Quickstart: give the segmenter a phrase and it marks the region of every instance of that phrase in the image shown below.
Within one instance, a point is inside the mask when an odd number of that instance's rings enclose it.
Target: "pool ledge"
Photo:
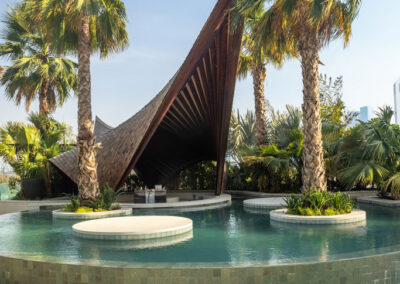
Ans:
[[[209,198],[198,200],[182,201],[178,202],[162,203],[122,203],[121,206],[126,207],[130,207],[134,209],[156,209],[177,208],[198,207],[207,206],[231,202],[231,195],[227,194],[223,194],[219,196],[213,196]]]
[[[248,199],[243,201],[243,206],[249,208],[254,208],[271,210],[278,209],[285,207],[285,202],[283,197],[270,197],[266,198],[262,198]]]
[[[139,266],[132,267],[128,264],[117,267],[93,263],[81,264],[69,264],[53,262],[49,263],[42,260],[26,260],[10,257],[0,256],[0,283],[17,283],[21,284],[42,283],[94,283],[98,284],[115,283],[172,283],[176,284],[199,283],[242,283],[269,284],[276,283],[285,284],[308,283],[400,283],[400,252],[387,253],[387,254],[332,261],[321,261],[310,263],[301,263],[282,265],[248,265],[234,268],[230,265],[223,265],[216,263],[206,266],[188,263],[184,266],[174,263],[156,267],[144,263]]]
[[[352,223],[361,222],[366,220],[366,212],[362,210],[357,209],[348,214],[329,216],[304,216],[292,215],[286,214],[287,209],[279,209],[270,212],[270,218],[272,221],[279,222],[291,223],[300,224],[326,225],[335,224],[347,224]]]
[[[386,199],[382,199],[377,196],[368,196],[366,197],[361,197],[357,199],[357,202],[362,203],[376,205],[388,207],[400,207],[400,200],[394,200]]]

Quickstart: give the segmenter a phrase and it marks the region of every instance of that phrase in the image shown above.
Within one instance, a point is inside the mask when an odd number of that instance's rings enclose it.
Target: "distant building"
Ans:
[[[400,125],[400,79],[394,83],[394,112],[395,124]]]
[[[364,106],[360,108],[360,112],[358,117],[358,121],[359,120],[363,122],[367,122],[371,119],[372,119],[374,115],[373,110],[373,108],[369,106]]]
[[[373,118],[375,117],[374,112],[374,108],[370,106],[362,106],[359,111],[353,111],[351,112],[357,114],[350,124],[349,127],[353,127],[358,124],[359,124],[359,121],[366,122],[367,122]]]

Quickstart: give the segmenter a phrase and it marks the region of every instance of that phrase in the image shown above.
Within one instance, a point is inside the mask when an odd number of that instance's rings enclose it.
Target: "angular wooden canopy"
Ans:
[[[236,73],[242,38],[242,25],[233,33],[230,27],[230,14],[231,0],[219,0],[202,30],[184,63],[175,75],[158,95],[141,110],[128,120],[114,129],[96,117],[95,130],[97,141],[103,145],[98,154],[98,179],[101,187],[107,182],[114,188],[121,187],[133,169],[141,173],[145,182],[150,186],[159,183],[163,183],[183,169],[200,161],[213,160],[217,161],[217,178],[216,191],[219,195],[225,188],[225,159],[236,77]],[[78,165],[77,150],[75,149],[49,160],[76,184],[78,179]]]

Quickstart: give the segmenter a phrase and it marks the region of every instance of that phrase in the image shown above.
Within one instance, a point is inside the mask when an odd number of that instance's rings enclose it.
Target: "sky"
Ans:
[[[129,18],[128,29],[131,44],[125,51],[101,61],[96,54],[92,56],[92,98],[93,116],[97,115],[110,125],[117,126],[137,112],[159,92],[182,64],[217,0],[125,0]],[[320,67],[320,72],[333,77],[342,75],[344,80],[344,101],[349,110],[357,110],[362,106],[374,106],[393,105],[393,84],[400,76],[400,39],[398,32],[400,21],[398,14],[400,7],[400,0],[384,0],[385,6],[380,1],[364,0],[360,13],[353,26],[353,33],[348,46],[344,49],[343,41],[339,39],[333,42],[321,51],[320,59],[324,65]],[[267,78],[265,95],[275,109],[284,110],[287,103],[300,107],[302,102],[302,80],[299,60],[294,59],[286,62],[284,66],[278,70],[271,66],[267,66]],[[251,77],[237,83],[233,108],[243,111],[255,109]],[[0,126],[9,121],[24,121],[27,116],[24,105],[18,107],[4,97],[4,91],[0,86]],[[55,112],[54,117],[76,128],[77,122],[77,99],[72,98]],[[8,6],[16,0],[0,0],[0,14],[3,18]],[[37,112],[39,106],[35,102],[30,109]],[[0,59],[0,65],[6,66],[11,63]]]

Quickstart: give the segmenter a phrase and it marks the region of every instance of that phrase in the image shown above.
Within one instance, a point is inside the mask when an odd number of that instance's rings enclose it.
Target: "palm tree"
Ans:
[[[303,191],[314,189],[326,190],[326,181],[321,128],[320,106],[318,73],[319,59],[319,51],[332,40],[342,36],[347,45],[351,34],[352,23],[358,13],[362,0],[345,0],[341,1],[333,0],[273,0],[269,5],[269,9],[262,15],[257,28],[257,43],[267,50],[272,44],[266,40],[272,33],[278,37],[284,36],[293,39],[296,43],[296,47],[301,59],[301,63],[303,79],[303,130],[304,134],[303,167],[302,175],[303,183]],[[267,2],[266,0],[238,0],[235,8],[242,14],[247,15],[252,13]]]
[[[257,24],[265,8],[261,7],[246,17],[244,32],[242,39],[242,51],[240,55],[238,69],[238,78],[241,80],[247,78],[248,73],[251,73],[253,79],[253,83],[255,106],[256,125],[257,135],[257,145],[265,144],[267,136],[267,131],[266,127],[267,123],[265,100],[265,83],[267,75],[266,65],[270,63],[279,68],[283,63],[284,60],[290,55],[294,56],[294,48],[289,44],[290,40],[273,45],[268,49],[263,50],[260,46],[256,44],[254,37],[256,33]],[[273,41],[272,37],[268,40]]]
[[[91,87],[90,58],[91,54],[98,51],[103,59],[110,53],[120,51],[128,45],[128,36],[126,28],[127,15],[124,3],[120,0],[110,0],[106,1],[96,0],[47,0],[37,1],[27,0],[24,7],[38,15],[40,19],[48,29],[51,40],[54,41],[56,50],[60,52],[77,52],[78,56],[78,135],[77,139],[78,153],[79,173],[78,188],[81,201],[90,200],[96,200],[98,196],[98,187],[96,154],[100,145],[96,143],[93,127],[91,103]]]
[[[77,86],[77,73],[76,75],[77,64],[66,58],[54,56],[50,50],[50,46],[41,28],[30,19],[26,14],[21,11],[21,7],[17,7],[9,12],[4,21],[5,27],[3,40],[6,42],[0,45],[0,56],[5,57],[11,60],[12,65],[6,70],[0,66],[0,71],[1,83],[5,86],[6,96],[10,99],[14,99],[18,106],[23,98],[25,100],[26,110],[29,111],[32,102],[35,98],[39,98],[39,110],[41,114],[48,115],[55,111],[56,107],[63,104]]]

